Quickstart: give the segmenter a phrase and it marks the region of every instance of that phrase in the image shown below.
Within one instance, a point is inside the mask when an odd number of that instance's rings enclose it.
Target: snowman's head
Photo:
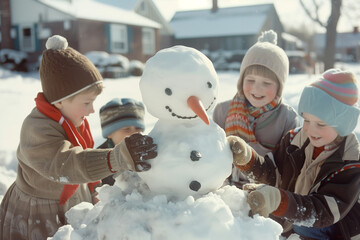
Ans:
[[[140,88],[144,104],[145,104],[149,113],[162,120],[166,120],[189,121],[199,119],[199,117],[205,121],[203,115],[196,110],[198,104],[203,106],[204,112],[208,112],[214,108],[216,101],[219,81],[216,72],[212,63],[203,53],[193,48],[182,46],[175,46],[160,51],[147,61],[140,82]]]

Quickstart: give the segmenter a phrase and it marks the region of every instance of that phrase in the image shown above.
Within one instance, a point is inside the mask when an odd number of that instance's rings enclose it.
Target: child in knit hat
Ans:
[[[126,137],[136,133],[142,133],[145,129],[144,119],[145,109],[143,103],[134,99],[128,98],[114,98],[101,107],[99,112],[103,137],[107,140],[97,148],[103,149],[106,148],[112,148],[119,143]],[[113,185],[115,181],[114,179],[117,175],[111,175],[101,180],[102,184],[106,184]]]
[[[277,40],[277,36],[275,32],[271,30],[262,33],[257,42],[247,51],[241,64],[240,75],[237,86],[238,91],[233,99],[220,103],[216,106],[213,114],[213,118],[216,123],[225,130],[227,136],[234,135],[242,138],[262,156],[274,149],[284,135],[290,130],[300,125],[298,116],[295,110],[290,106],[282,102],[282,96],[283,88],[289,72],[289,61],[287,55],[281,48],[276,45]],[[232,175],[229,179],[231,183],[239,187],[248,180],[234,167]]]
[[[150,137],[137,134],[127,138],[113,148],[107,149],[92,149],[94,143],[86,117],[94,112],[93,103],[98,95],[102,92],[102,77],[96,68],[85,56],[68,46],[67,40],[60,36],[56,35],[49,38],[46,43],[46,49],[43,53],[39,72],[43,92],[39,92],[35,100],[36,106],[23,122],[17,154],[18,162],[17,178],[7,191],[1,203],[0,210],[0,239],[14,239],[18,240],[37,239],[45,239],[54,235],[59,227],[66,224],[65,213],[72,207],[81,202],[96,203],[94,188],[99,184],[99,180],[119,171],[127,170],[140,171],[149,169],[150,165],[145,160],[156,157],[156,146]]]
[[[249,190],[248,200],[252,213],[271,217],[283,221],[283,226],[292,227],[292,231],[304,238],[309,239],[360,239],[360,205],[359,201],[360,187],[360,145],[353,131],[357,125],[360,112],[358,105],[358,90],[357,81],[352,73],[335,69],[330,69],[324,73],[319,80],[304,88],[298,106],[298,112],[304,119],[303,127],[291,131],[283,138],[280,145],[273,151],[262,157],[240,138],[235,136],[227,137],[234,152],[234,165],[243,172],[261,184],[246,184],[243,188]]]

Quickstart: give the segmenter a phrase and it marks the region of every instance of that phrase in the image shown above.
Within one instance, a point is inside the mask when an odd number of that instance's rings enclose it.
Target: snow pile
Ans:
[[[5,63],[9,61],[13,61],[14,63],[18,64],[23,61],[27,59],[28,56],[27,55],[25,52],[23,52],[11,49],[1,49],[0,52],[0,61],[1,63]]]
[[[113,240],[117,239],[138,240],[156,240],[160,239],[183,240],[239,239],[239,235],[243,239],[279,239],[282,229],[280,225],[270,219],[266,219],[257,215],[252,218],[248,216],[249,207],[246,201],[246,192],[231,186],[226,186],[199,198],[189,197],[182,201],[173,202],[168,200],[165,195],[155,195],[149,191],[137,174],[132,172],[124,172],[117,178],[114,187],[106,185],[98,189],[100,202],[94,206],[88,203],[82,203],[76,206],[66,213],[70,224],[60,228],[51,240],[63,240],[100,239]]]

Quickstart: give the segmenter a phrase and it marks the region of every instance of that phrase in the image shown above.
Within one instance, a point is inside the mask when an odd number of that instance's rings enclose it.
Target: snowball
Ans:
[[[68,43],[66,39],[66,38],[63,37],[59,35],[55,35],[49,38],[48,39],[46,43],[46,48],[48,49],[59,50],[63,50],[67,48],[68,47]]]

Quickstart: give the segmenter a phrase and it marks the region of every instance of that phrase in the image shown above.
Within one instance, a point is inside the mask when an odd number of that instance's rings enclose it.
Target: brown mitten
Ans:
[[[248,203],[250,206],[252,214],[258,214],[265,217],[268,217],[270,213],[274,212],[279,206],[281,201],[281,194],[279,189],[268,185],[262,184],[257,184],[252,183],[248,184],[245,184],[243,187],[244,190],[248,190],[249,191],[248,198]]]
[[[151,137],[137,133],[127,137],[126,137],[124,141],[134,163],[135,171],[140,172],[149,170],[151,167],[151,165],[145,161],[156,157],[157,155],[157,145],[153,143],[153,139]]]
[[[228,136],[227,139],[230,145],[230,147],[233,153],[233,164],[236,165],[241,165],[239,166],[245,165],[251,160],[252,152],[251,148],[244,140],[237,136]]]

